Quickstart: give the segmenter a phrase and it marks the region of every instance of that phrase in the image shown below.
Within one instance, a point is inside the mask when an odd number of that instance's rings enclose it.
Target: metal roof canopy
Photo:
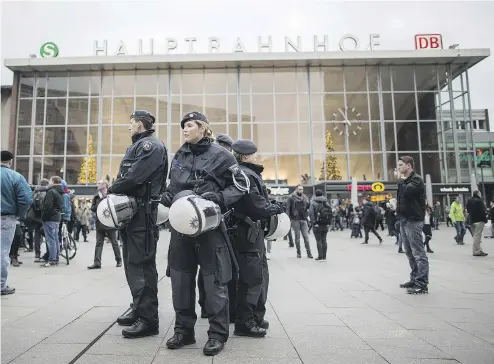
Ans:
[[[6,59],[4,65],[12,71],[28,72],[92,71],[107,70],[136,70],[173,69],[189,69],[239,67],[276,67],[313,66],[354,66],[377,65],[444,64],[461,64],[470,67],[490,56],[490,49],[448,49],[444,50],[410,50],[388,51],[308,52],[287,52],[243,53],[177,54],[155,55],[100,56],[78,57],[40,58]]]

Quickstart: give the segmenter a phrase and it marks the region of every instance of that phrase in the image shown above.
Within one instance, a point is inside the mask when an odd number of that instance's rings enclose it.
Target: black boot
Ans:
[[[258,326],[263,329],[268,330],[269,326],[269,321],[263,319],[262,321],[258,323]]]
[[[138,319],[131,327],[125,328],[121,331],[124,338],[138,338],[157,335],[159,334],[159,328],[156,326],[151,326],[145,323]]]
[[[407,282],[403,284],[400,284],[400,288],[410,288],[415,286],[414,282],[410,281]]]
[[[267,332],[266,329],[262,328],[261,327],[257,325],[255,321],[249,321],[249,322],[242,324],[235,323],[234,335],[239,336],[243,336],[259,338],[265,336]]]
[[[203,353],[208,356],[212,356],[216,355],[223,350],[225,344],[219,340],[213,339],[210,338],[205,345],[203,349]]]
[[[201,318],[208,318],[207,312],[206,312],[205,308],[201,306]]]
[[[313,257],[311,253],[311,251],[307,251],[307,256],[309,259],[313,259]]]
[[[301,252],[299,251],[297,251],[297,258],[301,258]]]
[[[428,287],[426,286],[422,287],[414,285],[415,286],[407,288],[407,294],[427,294],[428,292]]]
[[[174,334],[166,343],[167,348],[172,349],[179,349],[185,346],[186,345],[191,345],[196,343],[196,341],[194,335],[189,335],[187,336],[181,333],[175,332]]]
[[[130,326],[134,324],[136,322],[137,318],[134,310],[131,310],[130,312],[121,316],[117,318],[117,323],[122,326]]]

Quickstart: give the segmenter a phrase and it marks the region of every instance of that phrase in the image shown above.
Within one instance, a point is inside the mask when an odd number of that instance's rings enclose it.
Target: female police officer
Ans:
[[[256,164],[257,156],[257,146],[250,140],[238,140],[232,144],[233,152],[239,163],[241,169],[248,177],[250,181],[250,188],[249,193],[244,195],[234,206],[233,218],[236,222],[236,235],[234,239],[234,246],[239,267],[239,279],[237,295],[237,303],[235,329],[234,333],[239,336],[262,337],[266,335],[266,330],[269,324],[264,318],[269,276],[264,243],[264,233],[262,228],[268,217],[282,213],[284,210],[282,206],[269,201],[267,191],[261,176],[264,166]]]
[[[227,285],[232,275],[231,258],[227,248],[225,236],[218,227],[194,238],[180,234],[172,229],[169,254],[169,271],[171,280],[173,303],[176,314],[174,336],[167,341],[166,346],[171,349],[177,349],[195,342],[194,328],[197,317],[195,311],[195,280],[198,263],[201,267],[206,295],[206,309],[209,320],[208,340],[203,350],[205,355],[216,355],[222,350],[229,335],[229,306]],[[185,115],[181,123],[185,139],[185,143],[176,153],[171,165],[169,177],[170,181],[161,201],[167,207],[171,206],[174,195],[184,190],[192,190],[199,195],[218,204],[223,209],[239,200],[245,194],[247,182],[240,170],[233,155],[217,144],[212,143],[212,134],[207,118],[199,112],[192,112]]]

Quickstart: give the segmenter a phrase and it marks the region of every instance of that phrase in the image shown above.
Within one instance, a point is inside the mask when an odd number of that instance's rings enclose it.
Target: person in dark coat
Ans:
[[[364,242],[361,244],[368,244],[369,232],[372,232],[378,239],[380,244],[382,244],[383,240],[377,232],[376,229],[376,214],[375,207],[371,202],[364,199],[362,202],[363,207],[362,224],[364,228]]]
[[[472,231],[473,239],[473,256],[479,256],[483,257],[489,255],[481,250],[481,241],[485,224],[487,223],[487,215],[485,205],[483,200],[482,200],[480,191],[476,190],[473,194],[472,198],[467,202],[466,208],[469,214],[469,218]]]

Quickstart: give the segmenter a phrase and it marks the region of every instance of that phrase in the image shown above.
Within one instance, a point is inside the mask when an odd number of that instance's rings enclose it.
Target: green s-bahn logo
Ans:
[[[55,43],[51,42],[45,42],[40,48],[40,53],[41,57],[57,57],[59,53],[59,49],[57,45]]]

